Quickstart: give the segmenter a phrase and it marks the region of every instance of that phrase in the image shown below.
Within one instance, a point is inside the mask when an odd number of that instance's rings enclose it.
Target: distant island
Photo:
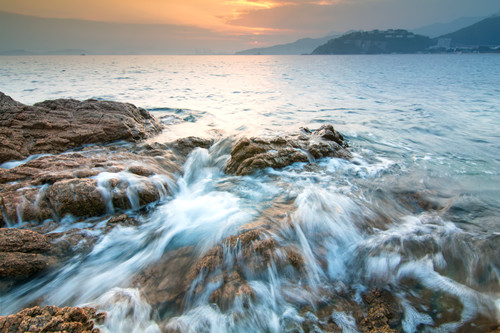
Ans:
[[[391,30],[383,30],[363,31],[353,32],[331,40],[315,49],[311,54],[375,54],[398,53],[415,53],[426,49],[433,45],[432,39],[428,37],[412,33],[402,29]]]
[[[237,52],[236,51],[236,55],[286,55],[309,54],[314,49],[319,46],[340,35],[341,34],[337,34],[319,38],[303,38],[296,41],[292,43],[281,44],[268,47],[254,48]]]
[[[331,40],[313,50],[311,54],[379,54],[402,53],[442,53],[451,52],[500,53],[500,16],[492,16],[466,27],[452,33],[446,34],[433,39],[426,36],[415,34],[406,30],[400,29],[382,30],[362,31],[352,32]]]
[[[271,47],[257,48],[241,51],[235,54],[240,55],[306,54],[361,54],[420,53],[448,53],[452,52],[471,53],[500,53],[500,16],[497,14],[484,19],[474,18],[464,18],[450,23],[450,27],[469,22],[474,23],[450,33],[443,34],[433,38],[415,32],[402,29],[398,29],[363,31],[351,31],[337,37],[309,38],[300,39],[292,43],[276,45]],[[431,27],[427,27],[422,31],[435,31]],[[442,30],[449,26],[443,25]]]
[[[450,39],[450,47],[481,47],[479,46],[488,47],[495,47],[500,45],[500,16],[492,16],[469,26],[458,30],[454,32],[440,36],[438,39]]]

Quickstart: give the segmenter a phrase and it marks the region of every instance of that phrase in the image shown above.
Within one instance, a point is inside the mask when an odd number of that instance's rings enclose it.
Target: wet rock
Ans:
[[[0,228],[0,279],[7,283],[8,285],[31,277],[58,263],[58,258],[51,253],[53,247],[47,237],[34,231],[9,228]]]
[[[238,235],[227,237],[218,245],[206,252],[204,256],[200,258],[187,275],[187,280],[194,290],[194,295],[203,293],[206,283],[216,283],[220,285],[211,294],[209,299],[223,309],[227,309],[234,301],[236,297],[242,297],[242,302],[253,298],[254,292],[247,282],[247,278],[254,278],[265,272],[271,262],[279,269],[286,267],[291,267],[298,272],[303,272],[305,262],[299,252],[292,248],[280,246],[274,239],[266,235],[265,229],[250,229]]]
[[[195,257],[194,249],[191,247],[185,247],[177,250],[167,251],[159,261],[145,269],[134,278],[133,286],[140,288],[142,293],[147,300],[159,313],[163,317],[178,314],[181,310],[184,303],[185,297],[189,289],[189,284],[186,275],[194,265]]]
[[[413,278],[404,278],[401,282],[404,287],[410,291],[407,294],[406,298],[417,311],[428,314],[432,320],[433,323],[430,328],[437,331],[445,329],[448,324],[459,323],[463,320],[462,314],[467,311],[459,296],[447,292],[442,290],[431,290],[424,286]],[[494,305],[485,306],[478,312],[469,317],[467,322],[464,323],[454,331],[472,333],[489,332],[500,324],[498,317],[498,310]]]
[[[46,236],[29,230],[23,230],[12,228],[2,228],[0,231],[0,250],[4,252],[15,252],[34,253],[38,253],[48,251],[51,247],[50,243]]]
[[[161,318],[166,318],[180,314],[186,303],[205,293],[210,284],[209,302],[216,304],[223,310],[228,310],[237,298],[244,304],[254,299],[255,293],[248,282],[248,278],[254,278],[262,274],[267,270],[272,259],[278,268],[286,267],[302,272],[304,267],[303,258],[296,250],[278,245],[275,240],[267,236],[261,224],[257,225],[243,225],[241,234],[227,237],[199,257],[193,247],[185,247],[165,253],[159,261],[144,270],[136,276],[133,286],[140,288],[142,293],[148,301],[160,314]]]
[[[74,217],[88,217],[101,216],[106,213],[121,209],[139,208],[158,200],[164,195],[170,192],[169,184],[173,178],[172,172],[178,172],[179,166],[159,158],[130,152],[127,148],[113,150],[102,148],[90,151],[41,157],[11,169],[0,169],[0,192],[2,215],[2,221],[9,225],[13,225],[19,222],[41,222],[53,219],[58,221],[68,214]],[[104,172],[115,176],[99,184],[99,174]]]
[[[46,195],[46,197],[51,205],[60,217],[69,214],[73,216],[80,216],[84,217],[89,216],[96,216],[103,215],[106,211],[105,199],[97,187],[97,181],[93,179],[73,179],[69,180],[64,180],[57,182],[48,188]]]
[[[20,281],[31,277],[40,272],[45,270],[49,267],[55,265],[58,260],[54,257],[36,253],[6,252],[1,252],[0,267],[0,279],[12,281]]]
[[[106,143],[121,140],[136,142],[158,133],[162,130],[162,125],[150,114],[146,110],[138,108],[131,104],[105,101],[90,100],[80,101],[69,99],[63,99],[47,101],[30,106],[19,103],[0,92],[0,140],[3,144],[0,148],[0,163],[11,160],[20,160],[34,154],[59,153],[74,148],[93,143]]]
[[[101,323],[105,320],[105,313],[97,313],[95,309],[87,307],[80,308],[76,307],[69,307],[59,308],[55,306],[46,306],[42,308],[36,307],[25,309],[16,314],[2,317],[0,317],[0,331],[7,333],[34,332],[56,332],[79,333],[97,333],[101,331],[94,327],[94,322]]]
[[[125,214],[120,214],[122,215],[115,216],[109,219],[106,225],[106,232],[108,232],[118,225],[123,226],[137,226],[139,223],[139,221]]]
[[[375,333],[394,333],[402,331],[401,323],[402,315],[402,311],[394,296],[388,291],[384,289],[375,289],[363,295],[363,301],[368,307],[366,316],[361,321],[360,325],[364,332]]]
[[[183,138],[179,139],[170,144],[171,148],[178,154],[184,157],[188,156],[190,152],[196,148],[201,148],[208,149],[213,144],[213,140],[200,138],[199,137],[189,136],[191,137]]]
[[[238,141],[231,152],[231,156],[225,167],[225,172],[230,174],[241,175],[247,175],[261,169],[269,167],[276,168],[283,168],[297,162],[308,162],[312,160],[327,157],[332,157],[349,158],[350,154],[347,148],[348,146],[341,134],[335,131],[332,125],[324,125],[314,132],[303,128],[301,133],[295,135],[289,136],[269,138],[243,138]]]
[[[230,307],[235,298],[240,297],[244,300],[250,299],[254,297],[254,291],[238,271],[233,271],[228,274],[221,274],[221,287],[218,288],[210,295],[209,302],[212,303],[218,304],[220,308],[226,309]]]

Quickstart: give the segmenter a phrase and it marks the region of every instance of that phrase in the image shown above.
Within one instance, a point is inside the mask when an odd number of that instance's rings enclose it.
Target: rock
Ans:
[[[2,220],[10,226],[20,222],[33,222],[40,223],[51,219],[57,221],[69,214],[75,217],[89,217],[100,216],[122,209],[139,208],[156,201],[170,191],[169,184],[173,184],[173,172],[180,170],[180,166],[172,162],[166,161],[162,158],[148,156],[146,151],[139,153],[131,152],[129,147],[115,149],[107,148],[48,156],[43,156],[11,169],[0,169],[0,207],[2,211]],[[107,174],[104,180],[98,177],[102,172]]]
[[[125,214],[120,214],[122,215],[115,216],[109,219],[107,223],[105,228],[106,232],[108,232],[118,225],[123,226],[135,226],[139,225],[139,221]]]
[[[35,154],[53,154],[94,143],[106,143],[121,140],[136,142],[161,132],[162,125],[150,114],[146,110],[138,108],[131,104],[105,101],[90,100],[80,101],[69,99],[63,99],[47,101],[30,106],[24,105],[11,99],[11,98],[0,92],[0,140],[3,144],[0,148],[0,163],[12,160],[21,160]]]
[[[238,141],[231,152],[231,156],[225,167],[225,172],[230,174],[241,175],[247,175],[261,169],[269,167],[276,168],[282,168],[297,162],[308,162],[312,160],[327,157],[333,157],[348,158],[351,156],[347,148],[348,146],[342,135],[334,130],[333,126],[329,125],[325,125],[313,132],[307,129],[302,129],[302,133],[291,136],[268,138],[243,138]]]
[[[58,260],[54,257],[36,253],[6,252],[0,252],[0,279],[7,280],[10,282],[15,281],[21,281],[29,278],[40,272],[45,270],[49,267],[55,265]]]
[[[229,236],[222,240],[221,244],[214,247],[205,253],[191,269],[186,278],[195,295],[203,293],[205,289],[205,284],[210,284],[217,280],[221,285],[210,294],[210,301],[217,304],[223,309],[227,309],[237,297],[241,296],[243,302],[250,299],[254,296],[254,292],[246,280],[249,277],[254,277],[263,273],[272,261],[279,269],[291,266],[297,272],[302,273],[304,268],[304,261],[301,255],[293,248],[280,246],[274,239],[266,235],[265,228],[247,230],[239,235]],[[231,253],[231,257],[226,259],[227,253]]]
[[[159,313],[161,318],[168,317],[182,313],[185,302],[189,302],[206,292],[207,288],[211,288],[209,295],[209,302],[216,304],[223,310],[227,310],[238,297],[244,305],[256,295],[247,280],[250,274],[255,278],[266,271],[271,259],[278,268],[286,267],[302,273],[304,268],[304,260],[297,251],[289,247],[280,246],[274,239],[266,235],[264,227],[260,223],[257,229],[249,225],[242,226],[243,231],[238,235],[229,236],[200,256],[197,256],[196,249],[192,247],[186,247],[166,252],[159,261],[148,267],[135,277],[133,286],[139,288],[148,301]]]
[[[402,315],[402,311],[394,296],[388,291],[384,289],[374,289],[369,292],[364,294],[362,298],[364,302],[368,307],[366,316],[361,321],[360,325],[364,332],[375,333],[394,333],[402,331],[401,323]]]
[[[3,252],[12,252],[35,253],[39,253],[48,251],[51,247],[50,243],[46,236],[33,231],[27,230],[23,230],[12,228],[2,228],[0,231],[0,250]]]
[[[187,273],[195,263],[194,250],[192,247],[184,247],[179,249],[166,252],[159,261],[145,269],[134,278],[133,286],[141,289],[141,293],[147,300],[150,305],[162,316],[181,312],[187,291],[189,290],[189,282],[186,278]]]
[[[46,306],[42,308],[36,307],[25,309],[16,314],[2,317],[0,317],[0,331],[7,333],[36,332],[56,332],[79,333],[97,333],[101,331],[94,327],[94,322],[101,323],[105,320],[105,313],[97,313],[95,309],[87,307],[80,308],[76,307],[69,307],[59,308],[55,306]]]
[[[0,228],[0,279],[10,284],[29,278],[37,274],[58,263],[58,258],[51,253],[53,247],[46,236],[33,231],[10,228]]]
[[[73,216],[79,216],[83,217],[103,215],[106,211],[106,206],[104,198],[97,186],[97,181],[94,179],[72,179],[68,180],[63,180],[55,183],[49,187],[46,193],[46,198],[60,217],[70,214]]]
[[[213,140],[205,139],[197,137],[192,136],[185,138],[179,139],[170,144],[171,148],[178,154],[184,157],[188,156],[190,152],[196,148],[203,148],[208,149],[213,144]]]

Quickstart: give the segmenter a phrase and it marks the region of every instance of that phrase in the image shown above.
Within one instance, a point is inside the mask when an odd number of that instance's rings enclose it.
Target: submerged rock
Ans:
[[[36,307],[25,309],[16,314],[2,317],[0,315],[0,331],[7,333],[34,332],[56,332],[79,333],[97,333],[101,332],[98,328],[94,327],[94,322],[101,323],[105,318],[105,313],[97,313],[95,309],[87,307],[80,308],[78,307],[69,307],[59,308],[55,306],[46,306],[42,308]]]
[[[21,160],[35,154],[58,153],[92,143],[106,143],[121,140],[136,142],[161,132],[162,126],[160,122],[145,110],[128,103],[92,100],[80,101],[69,99],[62,99],[46,101],[29,106],[20,103],[0,92],[0,140],[3,144],[0,148],[0,163],[12,160]]]
[[[395,333],[401,331],[402,309],[394,296],[388,291],[384,289],[378,289],[376,288],[364,294],[362,298],[367,308],[367,313],[361,321],[360,324],[364,332],[375,333]]]
[[[282,168],[297,162],[307,162],[326,157],[331,157],[350,158],[351,155],[347,149],[348,145],[341,134],[336,131],[332,125],[324,125],[314,132],[303,128],[300,134],[289,136],[269,138],[243,138],[238,141],[231,152],[231,156],[225,167],[225,172],[230,174],[241,175],[248,175],[258,170],[269,167],[276,168]]]
[[[255,228],[243,226],[244,231],[237,235],[229,236],[207,251],[201,256],[197,258],[195,248],[187,247],[165,253],[163,258],[140,273],[134,281],[134,286],[139,287],[150,304],[162,315],[172,315],[177,311],[181,311],[183,306],[195,300],[208,292],[208,301],[218,306],[221,310],[228,310],[237,299],[246,304],[252,300],[256,294],[248,282],[265,273],[271,264],[297,272],[302,272],[304,268],[304,260],[295,248],[279,245],[273,238],[266,234],[266,230],[262,228]]]

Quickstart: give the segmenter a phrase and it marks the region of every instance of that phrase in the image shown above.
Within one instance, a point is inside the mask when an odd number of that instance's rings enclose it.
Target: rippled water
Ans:
[[[211,137],[220,141],[209,150],[195,149],[184,166],[184,172],[176,180],[175,193],[163,197],[162,203],[146,215],[140,215],[141,226],[116,228],[103,236],[88,257],[74,259],[58,272],[11,291],[0,300],[0,313],[12,313],[43,296],[48,304],[92,304],[110,313],[103,329],[116,332],[176,329],[183,331],[265,331],[300,331],[307,314],[301,310],[305,303],[315,306],[324,295],[353,293],[352,299],[359,302],[360,294],[374,287],[389,288],[403,307],[402,329],[406,332],[427,331],[452,332],[480,315],[490,321],[500,321],[500,88],[500,57],[496,55],[388,55],[384,56],[192,56],[0,57],[0,90],[25,104],[56,98],[94,98],[130,102],[153,112],[169,126],[155,141],[167,141],[191,135]],[[300,275],[271,262],[264,272],[241,272],[253,292],[253,297],[238,296],[225,308],[214,307],[208,297],[222,282],[215,271],[194,281],[181,311],[154,307],[132,282],[135,273],[160,260],[164,254],[190,247],[190,258],[199,258],[225,238],[256,220],[272,221],[266,235],[284,248],[294,248],[302,254],[307,273]],[[229,176],[221,172],[231,146],[226,137],[286,133],[304,126],[315,128],[330,122],[347,138],[355,157],[351,160],[325,159],[312,166],[297,164],[283,170],[268,170],[246,177]],[[345,332],[357,331],[352,312],[333,311],[330,318]],[[238,249],[224,249],[224,271],[230,271],[242,261]],[[457,317],[439,326],[445,307]],[[100,174],[97,179],[105,183],[107,174]],[[195,292],[197,284],[204,287],[203,292]]]

